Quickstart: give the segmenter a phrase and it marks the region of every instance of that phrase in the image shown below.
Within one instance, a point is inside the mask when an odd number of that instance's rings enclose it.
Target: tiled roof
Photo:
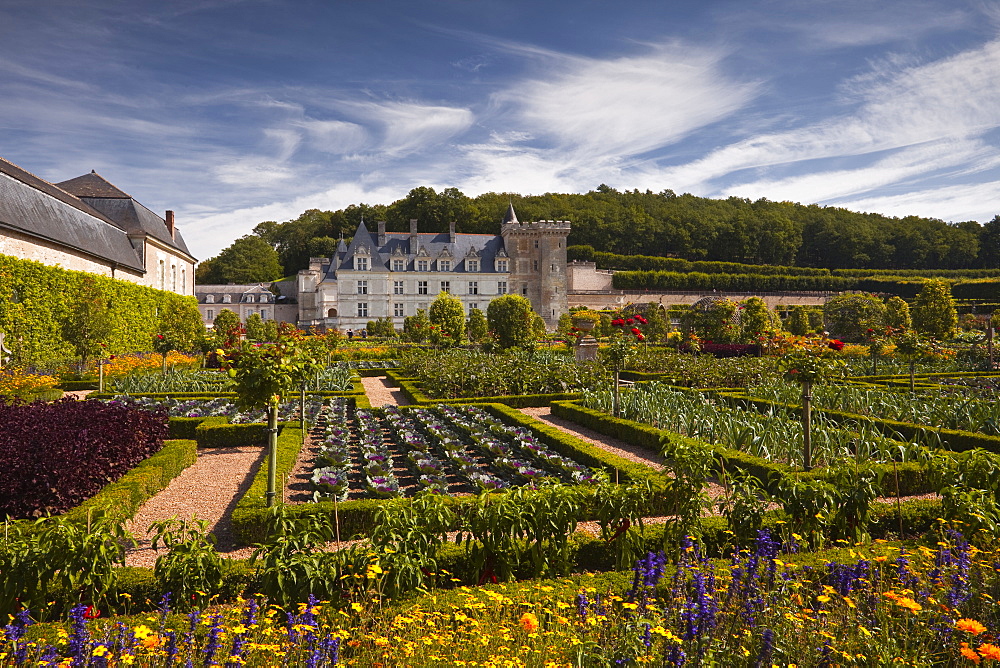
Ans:
[[[130,195],[125,193],[96,173],[96,170],[92,172],[57,184],[61,188],[78,197],[116,198],[131,199]]]

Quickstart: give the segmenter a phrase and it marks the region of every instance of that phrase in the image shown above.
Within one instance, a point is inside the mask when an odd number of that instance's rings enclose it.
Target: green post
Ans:
[[[277,414],[278,408],[277,404],[273,403],[269,406],[268,417],[268,471],[266,501],[266,506],[271,507],[275,505],[276,489],[276,475],[277,441]]]
[[[302,442],[305,443],[305,416],[306,388],[304,380],[300,387],[300,430]]]
[[[808,471],[812,468],[811,433],[811,383],[805,381],[802,385],[802,393],[803,411],[802,415],[804,444],[803,453],[803,470]]]

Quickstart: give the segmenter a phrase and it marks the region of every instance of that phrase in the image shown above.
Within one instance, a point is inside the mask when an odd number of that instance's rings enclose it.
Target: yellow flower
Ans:
[[[922,610],[922,606],[911,598],[907,597],[900,597],[896,602],[899,606],[910,610],[915,613]]]
[[[976,620],[965,618],[961,618],[956,623],[956,627],[958,630],[967,632],[973,635],[978,635],[986,631],[986,627]]]

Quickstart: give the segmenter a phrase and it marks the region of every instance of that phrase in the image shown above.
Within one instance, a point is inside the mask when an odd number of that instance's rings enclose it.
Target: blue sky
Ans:
[[[318,0],[104,0],[0,0],[0,156],[55,183],[94,170],[157,212],[172,208],[195,256],[206,259],[264,220],[289,220],[308,208],[337,209],[352,203],[390,203],[417,186],[457,187],[470,196],[485,192],[586,192],[597,185],[827,204],[865,211],[985,222],[1000,212],[1000,3],[983,1],[807,0],[694,1]]]

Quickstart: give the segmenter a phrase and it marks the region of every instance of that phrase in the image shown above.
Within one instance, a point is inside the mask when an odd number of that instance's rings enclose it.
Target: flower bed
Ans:
[[[5,472],[0,479],[0,513],[16,519],[63,512],[77,505],[160,449],[167,434],[167,417],[163,411],[151,411],[123,405],[108,405],[100,402],[67,400],[26,405],[12,405],[0,401],[0,460]]]

